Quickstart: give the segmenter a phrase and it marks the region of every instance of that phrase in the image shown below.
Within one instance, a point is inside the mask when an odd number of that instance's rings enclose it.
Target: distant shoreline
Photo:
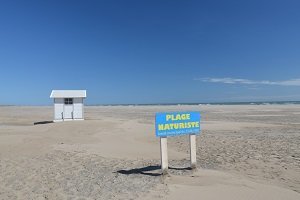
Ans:
[[[251,102],[217,102],[211,103],[207,102],[201,103],[164,103],[146,104],[87,104],[87,106],[165,106],[172,105],[174,106],[179,105],[177,106],[184,105],[277,105],[277,104],[279,105],[300,104],[300,101],[256,101],[258,102],[255,101]]]
[[[84,104],[87,106],[172,106],[191,105],[299,105],[300,103],[300,101],[252,101],[250,102],[212,102],[192,103],[162,103],[142,104],[97,104]],[[44,105],[16,105],[10,104],[12,105],[6,104],[2,105],[0,104],[1,107],[10,106],[52,106],[52,104]]]

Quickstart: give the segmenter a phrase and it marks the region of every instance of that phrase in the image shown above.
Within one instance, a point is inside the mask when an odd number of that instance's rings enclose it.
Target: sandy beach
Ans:
[[[85,121],[77,121],[57,123],[49,123],[53,118],[53,107],[0,106],[0,199],[156,199],[231,199],[277,199],[292,200],[300,199],[300,105],[201,105],[193,106],[182,105],[178,106],[85,106]],[[159,139],[155,137],[154,122],[155,113],[163,111],[200,111],[202,116],[201,123],[201,133],[197,138],[197,171],[189,170],[188,136],[172,137],[168,139],[169,163],[170,167],[168,176],[162,178],[160,168],[160,158]]]

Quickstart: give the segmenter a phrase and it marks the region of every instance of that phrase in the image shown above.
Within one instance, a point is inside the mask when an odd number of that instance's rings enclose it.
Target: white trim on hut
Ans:
[[[54,99],[54,122],[64,121],[77,120],[84,120],[84,105],[83,101],[86,97],[86,90],[52,90],[50,97]]]

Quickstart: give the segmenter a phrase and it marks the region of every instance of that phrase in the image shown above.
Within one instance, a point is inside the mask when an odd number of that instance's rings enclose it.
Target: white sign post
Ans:
[[[191,134],[189,135],[190,145],[190,157],[191,167],[192,169],[196,169],[196,136],[195,134]]]
[[[162,174],[164,175],[168,173],[168,159],[167,142],[167,137],[160,137],[160,142],[161,158],[161,164]]]

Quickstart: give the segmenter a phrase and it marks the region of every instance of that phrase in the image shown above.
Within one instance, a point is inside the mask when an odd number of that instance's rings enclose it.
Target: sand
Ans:
[[[46,123],[52,120],[53,112],[53,107],[34,107],[0,106],[0,199],[187,199],[300,199],[300,105],[212,105],[182,106],[85,106],[85,112],[86,120],[60,123]],[[197,171],[189,171],[188,136],[174,137],[168,139],[170,171],[168,176],[162,178],[160,171],[159,139],[154,136],[154,120],[155,112],[164,111],[179,111],[181,110],[200,111],[202,115],[201,125],[202,129],[201,135],[197,137]],[[32,125],[37,122],[46,122],[36,125]]]

